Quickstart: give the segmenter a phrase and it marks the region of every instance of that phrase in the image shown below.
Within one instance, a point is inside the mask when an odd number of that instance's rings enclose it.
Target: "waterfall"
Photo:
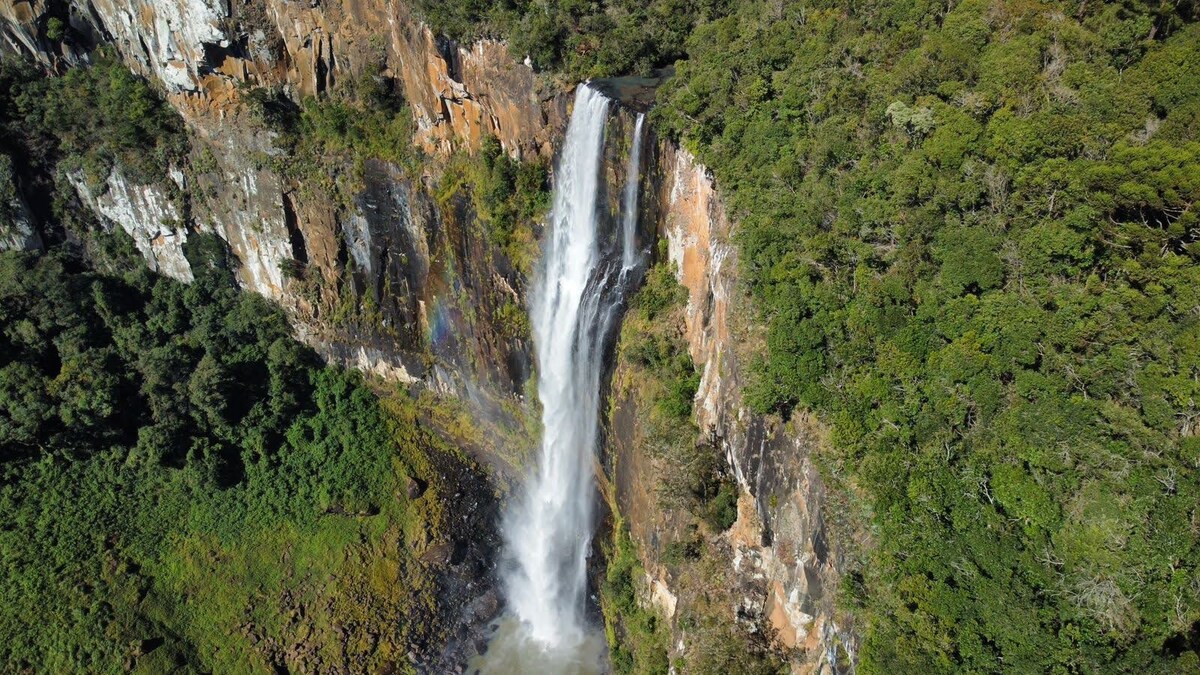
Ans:
[[[482,672],[599,672],[604,658],[604,637],[586,617],[587,559],[591,545],[596,497],[593,475],[597,462],[601,385],[607,347],[611,346],[627,288],[634,284],[640,257],[633,249],[637,216],[628,209],[636,209],[641,122],[639,115],[630,166],[632,172],[623,194],[620,233],[608,216],[603,156],[610,101],[587,84],[579,87],[556,169],[550,218],[544,236],[542,261],[531,294],[530,317],[538,369],[538,388],[544,431],[537,470],[528,479],[524,493],[511,504],[503,523],[506,563],[502,579],[510,616],[490,643]]]
[[[638,113],[633,133],[633,142],[626,174],[626,181],[622,198],[622,222],[623,245],[622,267],[625,272],[633,270],[640,262],[640,254],[637,250],[635,240],[638,216],[638,196],[640,180],[642,129],[645,113]]]

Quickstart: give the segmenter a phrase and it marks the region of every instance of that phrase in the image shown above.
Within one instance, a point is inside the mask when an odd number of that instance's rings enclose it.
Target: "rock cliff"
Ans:
[[[565,121],[552,106],[545,106],[541,83],[530,68],[513,60],[502,43],[481,40],[468,49],[436,36],[414,18],[405,4],[382,0],[347,3],[301,3],[284,0],[254,0],[240,4],[205,0],[106,0],[60,3],[43,0],[1,0],[0,5],[0,36],[7,51],[30,54],[49,67],[86,61],[91,50],[100,42],[111,43],[133,69],[163,85],[172,102],[191,123],[212,133],[226,135],[231,131],[218,123],[238,114],[238,102],[248,86],[281,86],[296,99],[319,94],[385,60],[384,74],[398,79],[419,123],[419,142],[428,149],[446,150],[461,145],[476,146],[485,134],[495,135],[512,153],[549,152],[554,133]],[[65,19],[73,30],[57,44],[46,34],[49,18]]]
[[[114,49],[123,62],[155,84],[185,121],[191,146],[188,156],[156,181],[138,182],[118,164],[104,177],[69,173],[61,187],[76,194],[72,209],[86,214],[101,229],[126,233],[152,269],[186,282],[193,278],[188,249],[214,235],[224,243],[242,287],[278,302],[289,313],[298,336],[327,358],[405,384],[417,383],[460,398],[476,418],[466,430],[456,419],[428,421],[502,474],[514,475],[522,439],[475,439],[475,428],[518,428],[523,389],[530,370],[528,340],[509,315],[523,304],[525,274],[490,237],[469,191],[454,189],[455,169],[491,135],[513,157],[549,157],[566,118],[567,88],[550,88],[531,69],[510,58],[504,45],[487,41],[466,49],[437,37],[393,2],[311,3],[259,0],[243,3],[130,0],[68,3],[0,1],[0,51],[31,56],[48,69],[61,70],[96,59],[96,48]],[[298,176],[283,163],[280,134],[256,119],[247,100],[262,90],[294,105],[365,76],[387,82],[413,115],[416,145],[425,153],[416,167],[372,159],[333,166],[336,176]],[[469,506],[462,544],[430,563],[441,569],[443,608],[462,628],[441,658],[415,664],[439,673],[459,665],[474,628],[499,611],[490,570],[496,547],[494,509]],[[0,238],[2,248],[41,248],[40,225],[22,197],[21,188],[5,171]],[[497,484],[463,485],[457,498],[486,501]],[[46,33],[52,17],[68,23],[67,35],[55,43]],[[293,670],[314,665],[300,652],[282,657]]]
[[[724,588],[707,588],[730,602],[722,609],[728,621],[769,627],[788,655],[793,673],[852,671],[856,638],[851,619],[835,606],[834,597],[844,566],[837,533],[828,523],[839,518],[814,463],[826,439],[821,424],[800,415],[786,422],[750,413],[743,401],[744,365],[759,339],[747,315],[749,302],[738,285],[738,253],[731,239],[734,230],[710,174],[685,150],[662,142],[648,180],[654,208],[647,213],[665,244],[665,256],[687,294],[680,332],[700,377],[693,408],[700,452],[722,453],[738,485],[737,520],[711,543],[727,569],[703,582]],[[624,363],[620,362],[614,378],[614,403],[610,420],[617,504],[638,546],[646,573],[642,595],[673,623],[673,651],[685,653],[689,636],[677,612],[688,601],[685,575],[670,560],[669,548],[688,541],[688,524],[662,504],[661,492],[648,483],[680,468],[663,465],[650,449],[652,436],[630,395],[621,393]]]
[[[12,164],[7,156],[0,156],[0,250],[40,250],[43,244],[35,219],[19,190],[12,174]]]
[[[88,61],[97,45],[109,43],[132,69],[157,82],[193,132],[192,166],[173,169],[170,181],[136,186],[117,170],[101,185],[91,187],[78,177],[72,179],[81,200],[106,227],[116,226],[130,234],[152,268],[183,280],[192,278],[183,247],[190,233],[215,233],[228,244],[244,287],[278,301],[293,315],[303,337],[327,356],[403,381],[424,379],[461,393],[476,380],[503,395],[522,389],[527,348],[495,329],[489,317],[524,284],[518,273],[500,273],[464,199],[438,204],[429,193],[440,177],[437,160],[458,151],[475,152],[485,136],[495,136],[512,156],[551,156],[554,136],[565,124],[565,89],[549,87],[528,67],[513,60],[502,43],[482,41],[466,48],[435,36],[396,2],[312,3],[265,0],[231,4],[204,0],[63,2],[0,0],[0,43],[6,51],[30,55],[52,69]],[[418,176],[380,162],[364,167],[355,197],[346,204],[329,191],[300,184],[271,167],[277,153],[275,133],[254,122],[244,105],[247,92],[265,88],[299,102],[369,73],[395,81],[416,122],[416,143],[432,158]],[[50,18],[65,20],[71,30],[57,43],[46,34]],[[11,227],[13,247],[36,243]],[[429,369],[431,355],[450,367]]]

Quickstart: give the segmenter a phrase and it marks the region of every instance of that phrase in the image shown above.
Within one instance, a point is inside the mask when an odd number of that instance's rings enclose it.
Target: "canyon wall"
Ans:
[[[737,518],[729,530],[715,534],[712,548],[727,567],[721,574],[709,574],[706,591],[728,599],[727,618],[750,627],[767,626],[796,673],[853,671],[856,636],[851,618],[835,606],[835,594],[844,566],[843,553],[828,521],[839,518],[814,463],[827,439],[821,424],[799,413],[787,421],[750,412],[743,400],[745,365],[761,339],[751,321],[748,298],[738,284],[738,252],[732,241],[733,228],[710,173],[686,151],[668,143],[659,143],[647,191],[653,195],[647,214],[665,245],[665,259],[688,294],[679,331],[700,377],[692,411],[701,452],[722,453],[738,486]],[[637,409],[627,389],[629,380],[618,361],[610,423],[617,505],[638,547],[646,573],[641,594],[672,622],[672,650],[685,654],[689,635],[679,621],[682,606],[691,601],[684,574],[670,558],[669,546],[688,541],[691,524],[663,504],[654,480],[682,467],[664,465],[648,448],[645,412]]]
[[[186,122],[194,142],[189,165],[172,169],[169,181],[138,185],[117,169],[99,186],[72,177],[82,204],[94,213],[102,226],[126,231],[153,269],[185,281],[193,277],[183,250],[190,235],[213,233],[225,241],[236,260],[239,280],[247,288],[277,301],[291,314],[301,336],[326,356],[404,382],[423,380],[461,395],[477,384],[501,397],[521,390],[528,369],[526,341],[497,327],[493,317],[505,303],[520,301],[524,279],[481,234],[469,200],[458,196],[439,204],[430,193],[439,180],[441,162],[457,151],[475,152],[485,136],[494,136],[512,157],[551,156],[554,138],[565,125],[568,90],[550,86],[497,42],[483,41],[465,48],[435,36],[400,3],[378,0],[348,3],[301,3],[279,0],[227,3],[210,0],[103,0],[62,4],[43,0],[0,0],[0,50],[32,56],[48,68],[59,69],[92,60],[96,46],[108,43],[133,70],[157,82]],[[392,80],[414,117],[416,142],[428,158],[417,173],[376,161],[356,172],[353,199],[341,199],[327,186],[299,184],[273,167],[277,137],[244,106],[248,92],[267,91],[299,102],[362,76]],[[9,248],[40,245],[18,218],[4,236]],[[48,22],[56,17],[71,28],[57,43],[47,35]]]
[[[0,0],[0,45],[6,51],[31,55],[49,68],[85,62],[98,43],[111,43],[134,70],[162,84],[169,98],[189,122],[209,133],[227,136],[234,131],[221,123],[239,114],[238,104],[247,86],[279,86],[297,100],[318,94],[381,64],[381,74],[397,78],[417,119],[421,146],[446,151],[461,145],[476,146],[485,134],[495,135],[511,153],[549,153],[554,135],[565,123],[560,110],[545,104],[543,85],[532,69],[512,59],[503,43],[482,40],[467,48],[436,36],[412,16],[405,4],[384,0],[343,3],[299,3],[286,0],[255,0],[241,4],[209,0],[97,0],[62,4],[40,0]],[[67,38],[55,43],[46,34],[50,18],[64,20],[73,30]]]
[[[147,77],[184,119],[191,145],[187,158],[157,180],[140,183],[118,165],[100,180],[77,173],[67,174],[64,187],[76,195],[70,211],[89,215],[93,227],[129,236],[151,270],[185,281],[194,279],[188,250],[218,238],[232,260],[239,284],[276,302],[289,314],[298,336],[328,359],[404,384],[418,383],[461,400],[473,417],[467,428],[453,418],[427,421],[489,470],[460,479],[454,499],[463,511],[455,533],[426,533],[432,543],[420,559],[437,571],[439,606],[452,630],[445,645],[413,645],[405,658],[421,672],[452,672],[465,666],[465,658],[499,608],[493,572],[497,547],[495,491],[520,470],[522,399],[530,368],[530,341],[511,316],[523,314],[525,274],[489,236],[468,190],[440,190],[460,154],[477,152],[486,136],[494,136],[512,157],[548,159],[566,121],[569,88],[551,88],[528,67],[510,58],[503,44],[484,41],[467,49],[437,38],[399,5],[389,2],[315,3],[257,0],[239,4],[196,0],[106,0],[72,3],[0,1],[0,54],[32,56],[48,69],[61,70],[97,59],[96,48],[107,44],[133,70]],[[261,91],[296,104],[360,77],[390,83],[412,114],[420,161],[407,166],[375,159],[333,167],[334,175],[291,174],[281,162],[280,135],[254,116],[247,100]],[[7,170],[0,178],[0,249],[42,249],[42,229]],[[321,664],[304,644],[308,621],[300,621],[294,643],[257,646],[293,671],[354,672],[354,664]],[[51,17],[70,23],[67,38],[53,43],[46,34]]]

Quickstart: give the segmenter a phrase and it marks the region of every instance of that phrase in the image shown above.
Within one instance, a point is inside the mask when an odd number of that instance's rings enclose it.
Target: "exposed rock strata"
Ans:
[[[20,194],[14,192],[10,199],[0,202],[0,250],[40,250],[43,246],[42,239],[33,216]]]
[[[517,277],[493,274],[494,259],[471,232],[469,206],[453,205],[453,213],[441,213],[425,189],[437,176],[412,177],[378,164],[367,167],[362,194],[346,205],[332,195],[300,190],[269,168],[274,135],[251,121],[241,103],[246,91],[258,87],[277,89],[298,101],[371,73],[394,78],[416,121],[418,146],[437,156],[475,148],[491,134],[513,155],[550,155],[554,137],[565,124],[567,91],[543,92],[543,83],[529,67],[511,59],[504,44],[485,41],[466,47],[436,37],[398,2],[310,3],[264,0],[230,4],[213,0],[98,0],[58,4],[42,0],[0,0],[0,49],[31,55],[50,68],[83,62],[97,42],[109,42],[134,70],[159,83],[191,128],[197,155],[206,158],[186,189],[172,195],[167,184],[133,185],[117,172],[104,188],[92,189],[74,180],[82,201],[105,221],[130,233],[151,267],[183,280],[192,277],[181,248],[189,232],[213,232],[225,240],[239,263],[237,274],[245,287],[281,303],[305,329],[301,333],[324,354],[402,381],[426,376],[419,357],[428,352],[451,361],[437,385],[454,390],[481,383],[504,393],[520,389],[526,362],[489,323],[496,301],[521,285]],[[65,14],[71,29],[62,43],[52,43],[45,34],[48,18]],[[346,288],[353,289],[354,303],[371,307],[346,321]],[[455,260],[437,255],[444,248]]]
[[[99,186],[89,186],[80,172],[68,177],[84,204],[97,214],[106,225],[120,227],[132,238],[138,250],[146,260],[150,269],[184,282],[192,281],[193,275],[182,248],[187,239],[187,231],[178,208],[160,186],[135,185],[128,181],[119,169],[113,169],[106,182]]]
[[[454,147],[476,147],[484,135],[495,135],[513,153],[547,153],[555,132],[565,124],[560,107],[546,104],[533,70],[511,58],[502,42],[480,41],[467,48],[437,37],[411,15],[405,4],[384,0],[344,3],[304,3],[287,0],[260,0],[231,4],[214,0],[95,0],[67,5],[72,36],[58,46],[45,37],[46,20],[57,11],[48,0],[0,0],[0,34],[6,51],[28,53],[49,66],[82,60],[92,43],[88,36],[106,36],[132,68],[163,85],[171,100],[191,123],[218,133],[228,133],[214,124],[238,113],[237,104],[247,86],[284,87],[296,100],[318,94],[379,65],[383,74],[398,79],[418,121],[420,144],[430,150],[448,151]]]
[[[731,616],[766,619],[782,646],[796,650],[793,672],[827,672],[839,669],[854,646],[854,632],[834,606],[834,594],[842,567],[838,547],[829,537],[827,496],[812,458],[823,442],[821,425],[800,416],[787,423],[752,414],[742,401],[743,349],[750,338],[744,316],[748,306],[738,287],[736,249],[731,241],[732,227],[710,175],[688,152],[663,143],[654,171],[659,235],[665,239],[668,260],[676,266],[678,280],[689,291],[683,333],[695,366],[702,373],[693,411],[703,441],[724,453],[740,487],[737,523],[722,537],[730,548],[737,605],[727,608]],[[672,619],[679,601],[662,558],[663,548],[679,525],[657,506],[653,490],[638,480],[648,463],[635,431],[616,432],[619,504],[642,551],[647,570],[645,597]],[[617,402],[613,425],[637,425],[626,403]],[[686,632],[677,628],[676,639],[686,641]]]

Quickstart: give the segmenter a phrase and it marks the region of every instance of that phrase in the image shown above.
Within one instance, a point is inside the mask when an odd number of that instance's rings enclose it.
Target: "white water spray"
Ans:
[[[636,248],[635,237],[638,218],[638,195],[639,191],[642,135],[642,128],[645,117],[644,113],[638,113],[634,127],[632,148],[626,173],[626,181],[622,198],[622,216],[623,250],[622,265],[623,271],[631,271],[640,264],[640,253]]]
[[[596,464],[601,382],[606,347],[610,345],[626,292],[637,275],[630,272],[640,267],[640,254],[634,250],[642,116],[638,117],[630,166],[631,173],[623,194],[620,232],[605,218],[604,147],[610,100],[585,84],[576,91],[574,108],[557,166],[551,213],[543,245],[543,257],[530,308],[544,430],[538,469],[529,479],[525,493],[507,512],[503,525],[507,563],[503,579],[510,616],[491,643],[482,667],[483,672],[519,672],[587,673],[601,670],[605,642],[597,627],[589,625],[586,615],[587,559],[591,544],[596,494],[592,475]]]

